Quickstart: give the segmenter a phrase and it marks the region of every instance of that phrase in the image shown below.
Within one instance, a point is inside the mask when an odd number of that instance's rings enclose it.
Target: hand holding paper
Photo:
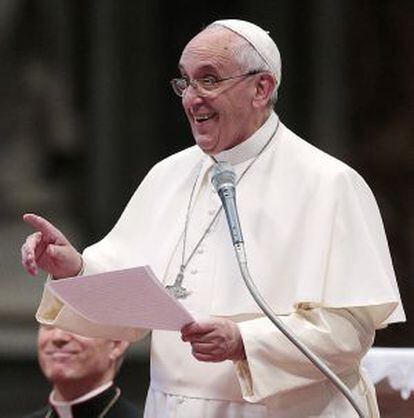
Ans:
[[[244,347],[240,331],[237,324],[229,319],[219,318],[196,322],[186,325],[182,330],[182,341],[189,342],[192,346],[192,353],[195,358],[200,361],[218,362],[226,360],[242,360],[246,358]]]

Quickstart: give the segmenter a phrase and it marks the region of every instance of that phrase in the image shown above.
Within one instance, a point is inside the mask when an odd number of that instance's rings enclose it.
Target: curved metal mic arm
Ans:
[[[367,418],[360,408],[353,397],[352,393],[349,389],[325,363],[304,344],[297,338],[294,334],[276,315],[265,300],[260,294],[250,275],[248,268],[244,245],[243,241],[233,245],[235,250],[242,277],[250,293],[263,312],[276,327],[322,372],[337,388],[348,400],[358,414],[360,418]]]
[[[238,216],[235,195],[236,177],[232,168],[228,163],[220,162],[214,166],[214,174],[212,178],[212,182],[219,195],[226,213],[226,217],[242,277],[250,293],[258,305],[271,322],[327,377],[348,400],[358,414],[360,418],[366,418],[364,414],[356,402],[350,390],[328,367],[324,362],[296,337],[292,331],[280,320],[260,294],[251,277],[248,269],[241,227]],[[246,169],[241,176],[247,171]]]

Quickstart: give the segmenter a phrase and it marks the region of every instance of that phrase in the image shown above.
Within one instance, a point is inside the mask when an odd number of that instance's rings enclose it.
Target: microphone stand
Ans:
[[[348,400],[358,414],[360,418],[367,418],[358,405],[349,389],[325,363],[304,344],[300,341],[286,325],[279,319],[259,292],[251,277],[248,269],[246,256],[243,242],[234,243],[234,247],[240,270],[244,282],[255,301],[268,318],[288,339],[292,343],[327,377]]]
[[[241,274],[245,284],[253,298],[258,305],[267,317],[288,339],[293,344],[327,377],[348,400],[359,416],[361,418],[367,418],[364,414],[354,398],[351,391],[325,363],[303,343],[294,334],[277,316],[262,296],[251,278],[248,268],[241,227],[238,214],[235,196],[235,174],[231,167],[226,163],[217,163],[215,169],[216,173],[212,178],[213,185],[217,191],[222,202],[224,208],[229,229]]]

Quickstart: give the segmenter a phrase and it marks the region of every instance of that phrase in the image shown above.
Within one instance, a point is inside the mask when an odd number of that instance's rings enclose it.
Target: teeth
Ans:
[[[198,122],[200,122],[205,121],[212,117],[212,114],[207,114],[209,115],[201,115],[195,116],[195,120]]]

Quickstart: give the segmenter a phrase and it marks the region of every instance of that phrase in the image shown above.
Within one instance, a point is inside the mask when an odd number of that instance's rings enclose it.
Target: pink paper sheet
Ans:
[[[46,285],[49,290],[66,305],[89,321],[100,324],[152,329],[179,330],[186,324],[194,320],[190,313],[175,298],[168,294],[162,285],[157,279],[149,266],[143,266],[133,268],[92,275],[50,281]]]

